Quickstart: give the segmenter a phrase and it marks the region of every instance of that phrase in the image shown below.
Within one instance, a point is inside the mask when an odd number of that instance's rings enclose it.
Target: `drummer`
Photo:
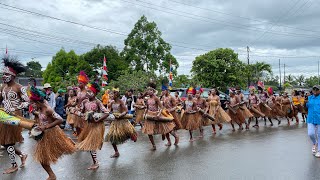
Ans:
[[[156,95],[156,84],[152,82],[150,82],[147,89],[147,93],[149,97],[146,104],[147,108],[145,114],[149,116],[153,117],[153,120],[147,119],[145,119],[145,123],[142,129],[143,134],[147,134],[152,145],[151,151],[152,150],[156,150],[156,146],[154,140],[153,135],[158,134],[160,134],[168,136],[168,132],[169,133],[174,130],[175,126],[176,125],[172,122],[159,122],[159,119],[163,108],[159,98]]]

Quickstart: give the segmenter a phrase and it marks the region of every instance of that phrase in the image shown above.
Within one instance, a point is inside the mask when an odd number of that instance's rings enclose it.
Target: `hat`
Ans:
[[[314,85],[312,89],[316,89],[315,88],[319,90],[320,90],[320,86],[318,85]]]
[[[51,88],[51,85],[49,83],[45,83],[43,88],[45,89],[50,88]]]
[[[58,91],[56,92],[61,93],[65,93],[67,91],[63,89],[58,89]]]
[[[196,91],[199,91],[201,95],[203,92],[203,88],[199,87],[196,87]]]

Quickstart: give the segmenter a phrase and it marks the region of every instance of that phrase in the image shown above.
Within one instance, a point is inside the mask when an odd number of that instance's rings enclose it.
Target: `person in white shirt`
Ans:
[[[55,100],[56,98],[51,86],[49,83],[45,83],[44,85],[44,89],[46,93],[46,99],[49,105],[52,109],[55,109],[56,105],[56,100]]]

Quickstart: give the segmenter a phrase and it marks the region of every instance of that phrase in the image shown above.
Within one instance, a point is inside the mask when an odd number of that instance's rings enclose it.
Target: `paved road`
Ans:
[[[72,155],[63,157],[53,168],[57,175],[58,179],[137,179],[181,179],[185,180],[192,179],[258,179],[260,180],[281,179],[299,180],[304,179],[320,179],[320,159],[314,158],[311,154],[311,143],[307,135],[305,124],[287,126],[285,125],[270,127],[264,127],[261,122],[261,126],[258,130],[252,128],[248,131],[240,131],[232,132],[229,125],[225,125],[224,129],[213,136],[209,127],[205,128],[205,137],[192,143],[188,142],[188,134],[185,130],[180,132],[181,138],[181,143],[177,146],[165,147],[160,136],[155,137],[158,149],[154,152],[149,151],[150,145],[147,136],[141,134],[140,127],[136,127],[139,133],[139,138],[137,143],[131,141],[119,146],[121,156],[117,159],[112,159],[108,157],[114,152],[110,144],[105,143],[103,149],[97,154],[100,161],[100,168],[95,172],[85,170],[91,163],[91,159],[89,153],[83,152],[78,152]],[[30,155],[27,164],[25,168],[12,175],[4,175],[0,174],[0,179],[22,179],[26,180],[33,179],[45,179],[47,175],[40,165],[34,162]],[[32,155],[32,149],[35,141],[27,137],[24,132],[25,142],[19,146],[25,151]],[[6,156],[0,157],[0,169],[2,170],[7,167],[9,162]]]

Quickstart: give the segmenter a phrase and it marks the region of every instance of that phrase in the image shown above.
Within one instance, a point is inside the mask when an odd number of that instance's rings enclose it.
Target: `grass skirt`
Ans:
[[[283,105],[283,109],[286,115],[285,116],[289,118],[293,118],[294,116],[298,114],[298,112],[294,107],[292,111],[291,106],[290,104],[286,104],[288,105]]]
[[[254,117],[254,116],[246,106],[247,105],[242,105],[240,108],[240,109],[243,114],[244,118],[250,118]]]
[[[259,107],[259,106],[255,107],[252,107],[249,109],[250,111],[254,116],[254,117],[259,118],[260,117],[264,117],[265,115],[266,114],[262,113]]]
[[[87,124],[87,122],[82,118],[76,115],[74,115],[74,127],[79,128],[85,128]]]
[[[182,119],[181,120],[183,128],[187,130],[195,130],[199,129],[202,124],[202,122],[200,118],[196,118],[201,114],[199,112],[193,113],[190,114],[185,112],[183,115]]]
[[[78,137],[78,142],[79,142],[76,146],[77,149],[84,151],[94,151],[99,150],[101,149],[103,144],[104,138],[105,127],[104,122],[99,122],[97,123],[88,123],[88,124],[83,130]]]
[[[111,142],[113,144],[117,144],[115,145],[121,144],[125,142],[133,136],[137,136],[137,134],[134,127],[133,126],[129,121],[128,119],[117,119],[111,123],[108,133],[106,136],[105,141]]]
[[[282,106],[278,104],[274,106],[276,107],[272,108],[276,111],[277,116],[281,117],[285,117],[286,115],[285,111],[283,110],[283,106]]]
[[[71,154],[75,151],[75,147],[71,140],[64,133],[58,126],[57,126],[50,129],[45,130],[44,134],[42,139],[38,141],[37,142],[34,153],[34,159],[38,162],[42,164],[49,165],[53,163],[56,163],[60,157],[67,154]]]
[[[267,117],[271,117],[272,116],[271,111],[272,110],[270,110],[261,103],[260,102],[259,107],[261,112]]]
[[[222,107],[219,107],[216,114],[214,114],[215,119],[214,124],[219,124],[227,122],[227,123],[231,122],[231,118],[228,113],[224,111]],[[209,110],[209,114],[212,115],[213,115],[214,112],[210,112]]]
[[[13,126],[4,124],[0,124],[0,145],[9,145],[14,144],[18,142],[22,142],[23,141],[22,132],[22,127],[17,126]]]
[[[76,115],[68,113],[67,116],[67,122],[69,125],[73,125],[74,124],[74,120],[76,117],[75,118]]]
[[[143,117],[145,110],[146,109],[140,109],[136,108],[136,112],[135,123],[139,124],[140,123],[143,121]]]
[[[161,122],[151,121],[146,119],[144,125],[142,129],[142,133],[150,135],[159,134],[166,134],[171,132],[175,127],[175,125],[173,121],[171,122]],[[157,116],[158,112],[156,112],[148,111],[147,114],[151,116]]]
[[[227,111],[232,120],[233,124],[235,121],[235,123],[240,124],[245,123],[245,119],[240,109],[241,108],[237,109],[236,113],[234,113],[230,110],[228,109]]]
[[[173,111],[171,112],[170,112],[174,118],[173,122],[175,123],[175,128],[173,129],[178,130],[182,128],[182,125],[180,115],[182,115],[176,112],[177,111]]]

